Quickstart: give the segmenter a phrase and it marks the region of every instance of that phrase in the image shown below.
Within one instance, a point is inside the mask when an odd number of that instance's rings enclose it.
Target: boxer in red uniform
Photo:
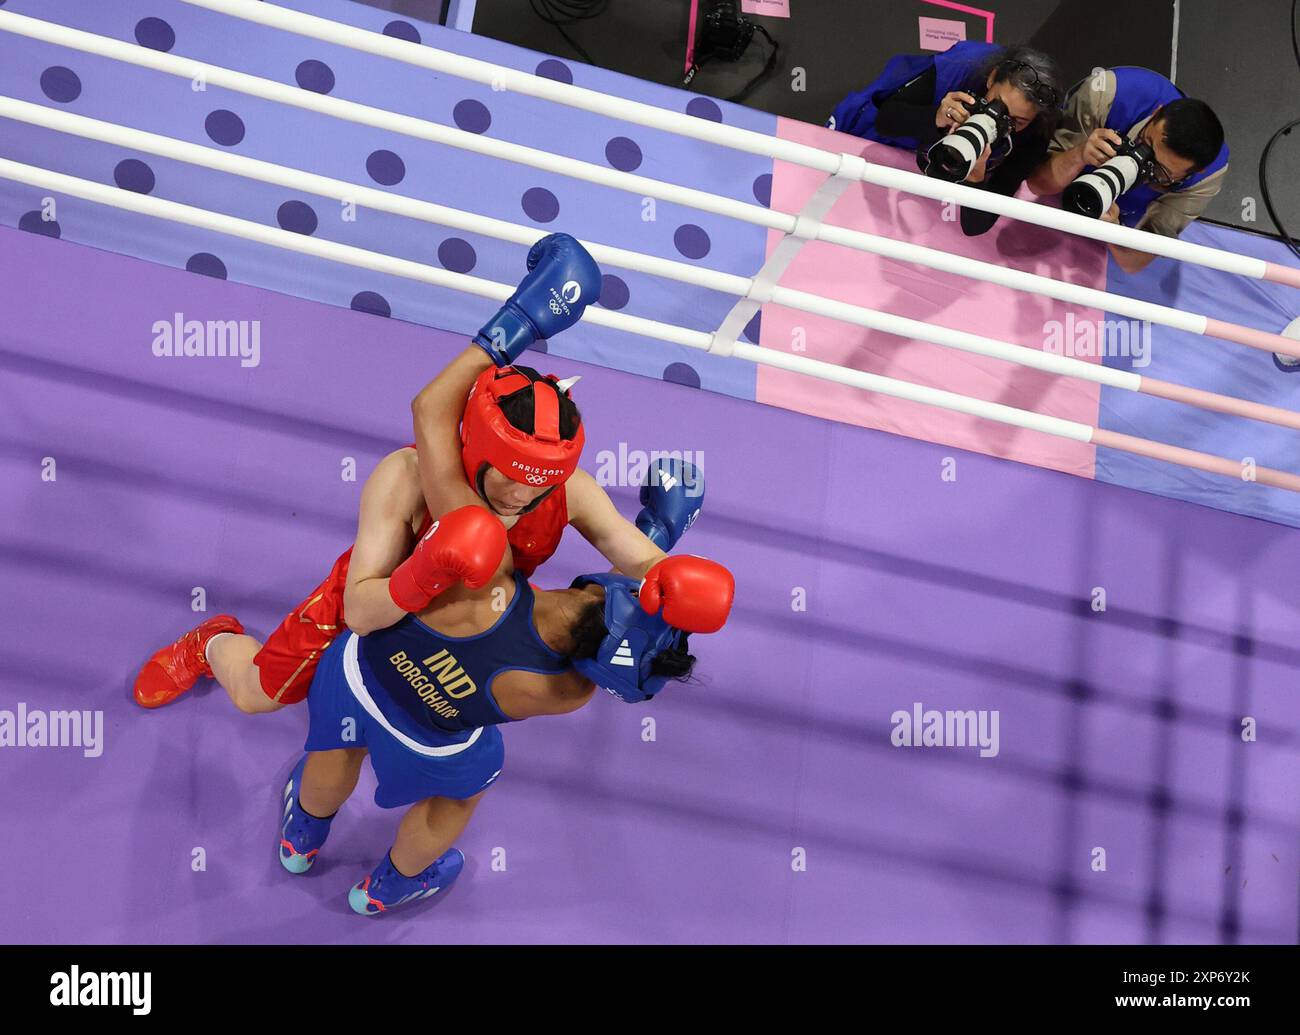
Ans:
[[[578,320],[584,307],[599,296],[600,274],[594,262],[573,238],[556,234],[541,240],[528,254],[529,273],[515,293],[458,358],[419,394],[413,405],[418,449],[401,448],[382,460],[374,474],[391,492],[390,504],[411,529],[408,551],[429,526],[428,512],[443,513],[466,504],[488,508],[505,524],[515,568],[528,576],[554,553],[566,525],[575,526],[619,572],[638,578],[659,562],[699,513],[703,481],[690,465],[670,461],[653,470],[641,493],[644,508],[635,525],[623,519],[596,480],[576,467],[583,443],[581,418],[565,384],[509,364],[533,341],[555,335]],[[211,618],[156,653],[142,668],[135,685],[136,702],[151,709],[171,702],[204,676],[217,678],[241,712],[269,712],[304,699],[322,653],[345,628],[346,601],[361,581],[378,576],[375,570],[357,570],[351,548],[336,561],[328,577],[283,621],[262,646],[231,615]]]

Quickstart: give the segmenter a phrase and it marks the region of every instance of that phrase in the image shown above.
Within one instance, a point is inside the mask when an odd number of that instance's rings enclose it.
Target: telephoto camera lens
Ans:
[[[1011,132],[1011,121],[1008,110],[1002,102],[980,99],[976,103],[969,117],[961,126],[932,145],[928,153],[927,176],[950,182],[961,182],[969,177],[980,156],[986,149]]]
[[[1154,164],[1154,151],[1147,145],[1126,141],[1115,156],[1094,170],[1079,177],[1063,191],[1062,204],[1066,210],[1093,218],[1099,218],[1108,211],[1120,196],[1150,178]]]

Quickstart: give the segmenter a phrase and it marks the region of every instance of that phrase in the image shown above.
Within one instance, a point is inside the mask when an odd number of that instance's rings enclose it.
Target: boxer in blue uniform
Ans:
[[[622,575],[586,576],[562,591],[536,591],[512,568],[504,527],[488,511],[471,505],[442,516],[400,564],[409,532],[394,492],[420,492],[407,477],[397,486],[382,462],[364,489],[352,570],[358,574],[348,606],[350,630],[324,653],[308,694],[310,722],[306,751],[285,786],[279,857],[288,871],[304,874],[316,861],[334,814],[354,790],[361,764],[368,753],[378,780],[375,799],[381,808],[408,808],[389,854],[348,893],[353,910],[370,916],[435,894],[456,879],[465,858],[452,844],[468,822],[479,799],[501,772],[505,755],[499,725],[540,715],[564,714],[587,704],[599,684],[627,701],[645,700],[692,669],[686,634],[720,629],[730,608],[735,583],[724,567],[699,557],[671,556],[656,564],[640,582]]]

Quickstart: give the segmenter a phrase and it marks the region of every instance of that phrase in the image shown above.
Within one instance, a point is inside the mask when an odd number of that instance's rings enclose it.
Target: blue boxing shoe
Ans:
[[[279,858],[285,869],[294,874],[304,874],[311,868],[320,849],[326,841],[333,817],[323,819],[312,816],[304,811],[299,802],[299,793],[306,762],[308,756],[304,755],[291,773],[283,791],[284,807],[279,848]]]
[[[376,916],[402,905],[432,897],[452,884],[462,871],[465,861],[464,855],[458,848],[452,848],[415,877],[407,877],[398,872],[392,863],[390,854],[364,879],[351,889],[348,897],[351,908],[361,915]]]

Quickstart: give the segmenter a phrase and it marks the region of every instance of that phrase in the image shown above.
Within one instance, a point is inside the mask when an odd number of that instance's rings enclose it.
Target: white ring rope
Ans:
[[[1260,260],[1116,225],[963,185],[943,183],[920,175],[870,163],[853,154],[837,153],[733,126],[713,122],[639,102],[564,83],[255,0],[181,0],[190,5],[431,70],[595,113],[737,150],[796,164],[834,175],[848,175],[879,186],[975,208],[1062,231],[1258,279],[1276,279],[1300,288],[1300,272]]]
[[[393,275],[500,301],[512,295],[514,287],[351,246],[329,241],[7,160],[0,158],[0,177],[99,203],[373,271]],[[1114,432],[1077,422],[978,399],[956,393],[742,343],[735,346],[735,355],[753,362],[936,407],[1085,443],[1092,443],[1178,463],[1230,477],[1239,477],[1243,465],[1237,461]],[[712,335],[590,306],[581,319],[595,325],[649,337],[707,351]],[[1300,493],[1300,476],[1262,466],[1252,469],[1255,481]]]
[[[546,231],[475,214],[359,184],[344,181],[63,111],[0,96],[0,115],[63,132],[321,196],[516,243],[527,247],[546,236]],[[1164,384],[1137,374],[1067,356],[1035,350],[1004,341],[883,312],[779,286],[763,288],[772,303],[902,337],[926,341],[1061,376],[1068,376],[1125,390],[1160,395],[1219,412],[1230,412],[1300,430],[1300,413],[1170,384],[1175,393],[1151,389]],[[755,280],[597,243],[582,242],[599,263],[630,269],[746,298],[753,292]],[[710,351],[727,353],[735,338],[726,339],[721,350],[715,333]]]
[[[1142,318],[1287,354],[1297,354],[1288,338],[986,264],[630,174],[338,99],[0,10],[0,29],[380,128],[743,219],[803,239],[818,239],[1122,313],[1144,309]],[[1007,199],[873,165],[858,156],[828,152],[543,79],[294,12],[239,0],[184,0],[190,3],[469,78],[704,140],[802,164],[847,180],[858,179],[943,200],[968,200],[984,210],[1002,213]],[[905,336],[1039,368],[1296,428],[1296,413],[1160,381],[767,284],[758,292],[755,280],[596,244],[592,250],[607,262],[667,277],[695,283]],[[109,205],[348,264],[499,300],[510,295],[511,287],[416,263],[0,159],[0,176]],[[525,243],[543,236],[528,228],[139,131],[8,99],[6,115],[120,144],[132,133],[140,149],[346,200],[364,199],[376,208]],[[1107,446],[1232,477],[1241,475],[1246,466],[1236,461],[752,345],[727,341],[722,351],[766,365],[1078,441]],[[709,351],[718,336],[601,309],[588,309],[583,318],[591,323]],[[1231,272],[1300,284],[1292,271],[1214,249],[1161,240],[1184,254],[1173,256]],[[1104,240],[1145,245],[1147,235],[1016,201],[1030,221],[1059,228]],[[1300,491],[1300,476],[1263,467],[1251,469],[1259,483]]]
[[[507,142],[288,85],[0,10],[0,29],[187,79],[200,79],[209,84],[321,114],[559,174],[792,234],[800,228],[795,215]],[[1219,321],[1167,307],[984,262],[835,225],[820,224],[815,239],[905,262],[916,263],[949,273],[1034,293],[1201,335],[1218,337],[1259,349],[1300,358],[1300,346],[1281,335]]]

